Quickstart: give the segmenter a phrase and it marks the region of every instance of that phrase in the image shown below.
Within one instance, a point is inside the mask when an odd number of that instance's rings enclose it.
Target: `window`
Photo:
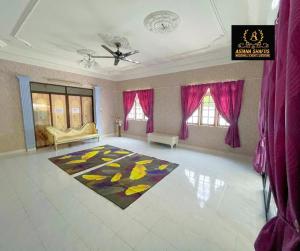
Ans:
[[[203,98],[199,107],[192,115],[188,120],[188,124],[195,125],[206,125],[211,126],[228,127],[229,123],[220,115],[216,108],[215,103],[210,93],[210,92],[209,88],[208,90],[204,97]]]
[[[135,120],[146,120],[148,119],[145,115],[140,104],[139,100],[137,95],[136,95],[134,103],[132,108],[128,115],[128,119]]]

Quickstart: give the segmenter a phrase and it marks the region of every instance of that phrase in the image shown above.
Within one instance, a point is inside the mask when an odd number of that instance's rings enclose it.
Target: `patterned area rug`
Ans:
[[[144,193],[175,169],[179,165],[170,162],[139,154],[135,154],[106,165],[105,165],[94,170],[75,177],[80,182],[117,205],[121,208],[124,209],[140,197]]]
[[[132,152],[127,150],[108,145],[99,146],[94,148],[88,149],[81,151],[75,152],[60,156],[50,158],[48,159],[66,172],[71,175],[102,164],[118,159],[127,155],[131,154]]]

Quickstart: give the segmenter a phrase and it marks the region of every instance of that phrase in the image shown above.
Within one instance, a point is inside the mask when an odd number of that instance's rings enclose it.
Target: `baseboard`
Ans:
[[[27,151],[24,149],[20,149],[18,150],[3,152],[1,152],[0,155],[1,156],[16,155],[17,154],[24,153]]]
[[[249,161],[251,161],[251,156],[245,154],[239,153],[228,152],[228,151],[217,150],[209,148],[201,147],[193,145],[186,144],[181,142],[182,143],[178,143],[177,147],[193,150],[195,151],[209,153],[209,154],[222,155],[231,156],[248,160]],[[141,136],[130,134],[124,133],[124,135],[122,136],[126,137],[140,140],[144,141],[147,141],[147,136]]]
[[[251,161],[251,157],[248,155],[240,153],[236,153],[225,151],[218,150],[207,148],[197,146],[181,143],[180,144],[179,142],[178,147],[187,149],[202,152],[217,155],[222,155],[231,156],[239,158],[246,159],[250,161]]]
[[[126,137],[140,140],[145,141],[147,141],[147,137],[145,136],[141,136],[130,134],[124,133],[123,136]]]
[[[108,133],[106,134],[100,135],[100,139],[102,136],[103,138],[108,137],[114,137],[115,135],[115,133]]]

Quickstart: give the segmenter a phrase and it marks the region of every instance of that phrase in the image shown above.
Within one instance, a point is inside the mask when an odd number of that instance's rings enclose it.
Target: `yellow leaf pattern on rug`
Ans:
[[[103,161],[108,162],[114,160],[111,158],[102,158]]]
[[[143,165],[136,165],[132,170],[130,175],[130,179],[133,180],[137,180],[142,178],[147,175],[147,170],[146,172],[147,168]]]
[[[87,153],[83,155],[82,155],[81,159],[87,160],[93,157],[99,153],[99,151],[92,151]]]
[[[120,154],[129,154],[131,152],[125,151],[116,151],[113,153]]]
[[[107,178],[107,176],[95,175],[82,175],[82,178],[86,179],[84,180],[94,181],[92,180],[98,181],[102,180],[106,178]]]
[[[106,151],[102,154],[106,155],[110,153],[111,151],[112,150],[108,150]]]
[[[142,192],[150,188],[151,186],[143,184],[140,184],[140,185],[129,187],[125,192],[125,193],[127,196],[137,193]]]
[[[137,161],[136,164],[139,165],[143,165],[147,164],[152,163],[153,160],[144,160],[140,161]]]
[[[104,146],[101,146],[93,148],[93,150],[101,150],[105,148]]]
[[[158,167],[160,171],[161,170],[165,170],[168,166],[168,164],[165,164],[161,165]]]
[[[120,164],[118,163],[110,163],[112,164],[108,164],[105,166],[114,167],[118,167],[116,168],[120,167]]]
[[[86,160],[85,159],[82,159],[78,160],[73,160],[66,163],[67,164],[77,164],[86,162]]]
[[[68,155],[64,156],[58,159],[65,160],[63,159],[68,159],[72,157],[71,155]]]
[[[117,173],[112,177],[111,182],[115,182],[120,180],[122,176],[123,175],[119,172],[120,173]]]

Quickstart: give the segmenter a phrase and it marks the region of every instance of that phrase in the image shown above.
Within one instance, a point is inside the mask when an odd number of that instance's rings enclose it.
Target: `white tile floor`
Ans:
[[[48,158],[57,155],[53,149],[40,150],[35,153],[0,158],[0,250],[8,251],[13,250],[19,251],[50,250],[56,251],[69,250],[109,250],[114,251],[139,250],[160,251],[164,250],[223,251],[242,251],[253,250],[253,243],[258,232],[264,223],[261,179],[251,168],[250,160],[224,155],[215,155],[178,148],[172,150],[167,147],[126,138],[105,138],[100,144],[109,144],[180,164],[180,166],[127,208],[123,210],[104,198],[81,184],[50,162]],[[99,143],[89,143],[61,149],[56,153],[59,155],[95,146]]]

